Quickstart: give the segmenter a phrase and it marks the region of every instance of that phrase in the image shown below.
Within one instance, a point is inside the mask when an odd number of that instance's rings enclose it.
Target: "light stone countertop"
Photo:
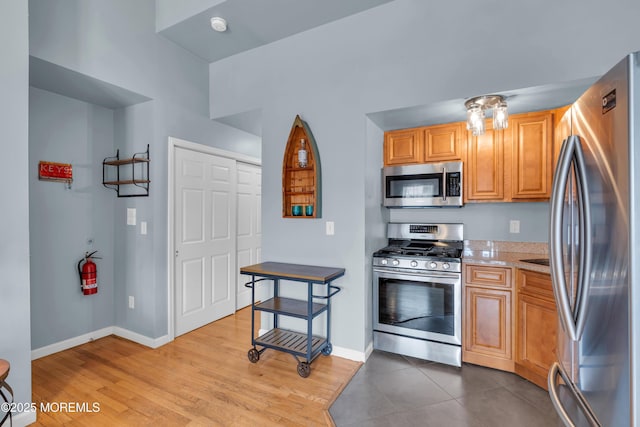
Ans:
[[[495,241],[465,241],[464,250],[462,256],[462,264],[484,264],[488,265],[512,267],[545,273],[550,273],[550,268],[546,266],[524,262],[520,261],[523,259],[537,259],[548,258],[548,247],[546,243],[509,242]]]

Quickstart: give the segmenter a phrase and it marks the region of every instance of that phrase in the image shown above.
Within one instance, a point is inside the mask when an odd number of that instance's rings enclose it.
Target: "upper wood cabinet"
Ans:
[[[450,161],[463,161],[466,150],[466,124],[461,122],[384,132],[384,165],[388,166]]]
[[[425,127],[423,136],[424,140],[424,162],[460,161],[464,159],[464,155],[466,138],[466,124],[461,122]]]
[[[423,163],[424,155],[424,146],[422,138],[423,133],[420,128],[385,132],[384,141],[384,166],[390,166],[412,164]]]
[[[554,110],[554,139],[553,160],[553,164],[556,165],[563,142],[571,133],[572,128],[571,105],[563,107]]]
[[[511,175],[510,180],[504,180],[511,186],[510,199],[531,200],[549,199],[551,193],[553,162],[553,111],[544,111],[542,112],[521,114],[510,117],[509,122],[509,127],[505,132],[505,145],[511,149]]]
[[[493,130],[491,120],[486,120],[486,133],[481,136],[473,136],[469,131],[467,159],[465,166],[465,202],[545,201],[550,198],[554,162],[553,151],[554,144],[553,111],[541,111],[543,112],[519,114],[510,116],[508,129],[499,131]]]
[[[569,106],[556,109],[530,113],[514,114],[509,117],[509,126],[506,130],[493,131],[491,118],[486,121],[486,132],[481,136],[474,136],[466,129],[466,122],[460,122],[384,132],[384,166],[450,161],[464,161],[464,202],[548,201],[550,197],[554,169],[561,141],[554,143],[554,136],[563,134],[562,139],[570,133],[570,114],[566,113]]]
[[[503,131],[493,131],[491,120],[486,120],[486,132],[480,136],[474,136],[468,131],[467,161],[465,161],[463,179],[465,188],[464,193],[465,202],[476,201],[504,201],[504,176]]]

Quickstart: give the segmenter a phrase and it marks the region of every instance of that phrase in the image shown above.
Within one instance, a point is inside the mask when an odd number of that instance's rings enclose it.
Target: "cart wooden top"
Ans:
[[[340,268],[328,267],[305,265],[275,262],[265,262],[243,267],[239,270],[241,274],[253,275],[263,277],[279,278],[293,280],[320,283],[327,283],[345,274],[345,268]]]

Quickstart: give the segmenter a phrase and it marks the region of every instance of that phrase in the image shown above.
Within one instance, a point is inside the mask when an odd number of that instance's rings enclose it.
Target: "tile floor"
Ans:
[[[561,425],[546,391],[515,375],[487,368],[466,364],[461,368],[430,362],[375,350],[330,408],[330,413],[337,427],[350,426],[392,426],[396,427],[411,426],[442,426],[449,427],[470,426],[479,427],[512,426],[529,427]]]

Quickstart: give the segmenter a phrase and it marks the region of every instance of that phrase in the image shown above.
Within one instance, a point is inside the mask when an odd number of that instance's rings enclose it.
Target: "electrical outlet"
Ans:
[[[518,220],[511,220],[510,223],[510,233],[515,233],[513,234],[520,233],[520,221]]]
[[[129,296],[128,299],[128,303],[129,309],[134,309],[135,307],[135,305],[134,296]]]

